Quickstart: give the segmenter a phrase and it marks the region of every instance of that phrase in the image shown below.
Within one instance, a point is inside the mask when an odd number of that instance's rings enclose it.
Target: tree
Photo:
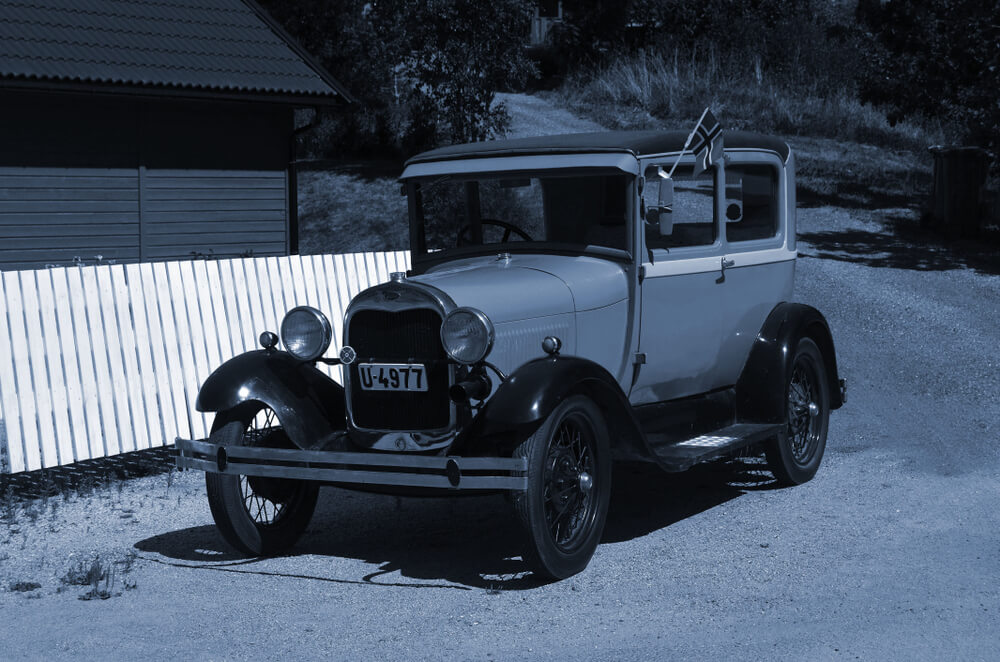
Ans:
[[[862,99],[886,107],[891,123],[919,114],[956,123],[965,128],[967,140],[985,145],[995,152],[1000,148],[1000,33],[1000,20],[994,0],[863,0],[857,8],[858,21],[869,31],[873,44],[867,66],[861,76]]]
[[[264,7],[356,96],[360,104],[327,117],[327,124],[333,126],[328,137],[335,151],[358,153],[388,147],[410,153],[434,146],[442,139],[457,142],[482,140],[502,133],[509,118],[504,107],[494,103],[497,90],[519,85],[532,69],[522,50],[528,34],[531,6],[529,0],[495,0],[486,4],[461,0],[383,0],[365,2],[361,0],[262,0]]]
[[[384,0],[374,5],[371,16],[383,41],[392,45],[396,85],[409,109],[406,137],[410,150],[422,149],[442,136],[451,142],[479,141],[501,134],[509,120],[503,104],[494,104],[496,91],[521,84],[532,69],[523,52],[523,44],[528,34],[531,5],[525,0],[494,0],[488,3],[474,3],[467,0]]]

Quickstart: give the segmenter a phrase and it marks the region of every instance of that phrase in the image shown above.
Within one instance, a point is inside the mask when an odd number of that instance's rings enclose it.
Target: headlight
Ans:
[[[492,324],[484,313],[474,308],[463,307],[455,310],[448,314],[441,327],[441,339],[444,349],[455,361],[465,364],[472,364],[484,359],[491,349],[494,338],[494,329]]]
[[[281,324],[280,330],[281,340],[286,350],[296,358],[305,361],[313,361],[325,353],[332,339],[332,328],[328,319],[317,309],[307,306],[301,306],[292,309],[285,316]]]

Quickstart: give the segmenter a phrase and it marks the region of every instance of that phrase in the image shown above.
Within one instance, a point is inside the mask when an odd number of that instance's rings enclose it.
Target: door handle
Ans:
[[[735,261],[724,257],[721,260],[721,272],[719,277],[716,281],[716,283],[720,284],[725,282],[726,276],[725,272],[727,268],[735,267]]]

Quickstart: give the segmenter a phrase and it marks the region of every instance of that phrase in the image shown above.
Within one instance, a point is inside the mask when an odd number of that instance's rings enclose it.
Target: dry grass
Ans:
[[[786,135],[803,135],[915,150],[946,139],[946,130],[938,126],[903,123],[891,126],[882,113],[870,106],[860,103],[849,86],[835,86],[808,80],[803,74],[797,83],[772,81],[757,60],[721,63],[711,52],[705,58],[683,57],[676,50],[669,58],[651,54],[617,58],[601,69],[576,73],[556,93],[568,107],[585,113],[607,127],[625,129],[687,126],[697,120],[705,106],[711,106],[716,117],[729,129],[744,129]]]

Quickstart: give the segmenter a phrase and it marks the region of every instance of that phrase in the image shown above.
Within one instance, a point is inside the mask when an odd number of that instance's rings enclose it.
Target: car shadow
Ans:
[[[505,591],[535,588],[546,583],[531,575],[520,556],[521,532],[508,499],[499,495],[450,498],[398,497],[324,487],[316,513],[307,531],[286,557],[317,556],[359,560],[377,567],[373,572],[353,577],[278,571],[267,559],[245,558],[228,547],[213,525],[199,526],[164,533],[137,542],[134,547],[145,559],[160,563],[223,572],[292,577],[334,583],[470,590]],[[602,544],[625,542],[665,528],[755,489],[770,489],[774,483],[751,458],[704,465],[681,474],[666,474],[653,466],[625,465],[615,468],[613,492]]]

